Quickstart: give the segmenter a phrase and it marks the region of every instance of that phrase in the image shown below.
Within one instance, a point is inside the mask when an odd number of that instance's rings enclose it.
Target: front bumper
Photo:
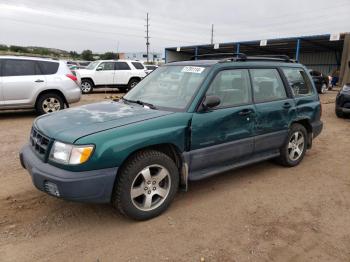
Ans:
[[[106,203],[110,202],[114,185],[114,183],[118,168],[112,168],[88,171],[84,172],[74,172],[61,169],[53,166],[40,160],[29,145],[24,146],[20,152],[20,160],[23,167],[27,169],[32,178],[33,184],[40,190],[54,196],[64,199],[73,201],[97,203]],[[56,187],[59,193],[55,195],[49,189],[53,185]]]

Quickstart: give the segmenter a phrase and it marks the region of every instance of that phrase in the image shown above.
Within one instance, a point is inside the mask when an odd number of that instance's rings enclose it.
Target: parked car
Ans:
[[[72,74],[65,62],[47,59],[24,57],[0,56],[0,109],[28,109],[33,108],[40,114],[51,113],[63,109],[71,104],[79,101],[81,97],[81,93],[79,83],[77,77]]]
[[[336,100],[336,107],[335,111],[337,116],[341,118],[347,115],[350,115],[350,83],[349,83],[345,85],[344,85],[337,95]]]
[[[86,94],[92,92],[94,88],[103,87],[117,87],[120,91],[124,92],[131,89],[137,85],[146,75],[145,69],[144,65],[140,62],[136,61],[124,60],[101,60],[90,63],[85,69],[76,70],[77,75],[81,78],[81,85],[82,93]]]
[[[146,73],[148,74],[152,72],[159,67],[155,65],[145,65],[146,69]]]
[[[320,72],[313,70],[309,70],[310,75],[311,75],[315,85],[318,92],[318,93],[323,94],[328,90],[329,84],[329,77],[324,75]]]
[[[218,61],[206,60],[176,62],[162,66],[143,80],[118,102],[104,102],[73,108],[51,115],[38,118],[34,122],[30,136],[30,144],[24,146],[20,153],[21,164],[31,174],[33,182],[37,188],[53,196],[69,200],[104,203],[111,203],[125,215],[138,220],[150,219],[164,212],[174,198],[179,186],[186,190],[189,180],[200,180],[236,168],[261,161],[274,158],[284,166],[292,167],[298,165],[304,157],[306,150],[311,148],[313,141],[321,132],[323,125],[321,121],[321,106],[317,92],[305,67],[299,64],[287,62],[283,59],[256,59],[241,55],[235,58]]]

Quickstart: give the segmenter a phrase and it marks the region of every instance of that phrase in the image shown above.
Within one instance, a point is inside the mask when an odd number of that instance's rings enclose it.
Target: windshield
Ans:
[[[95,69],[95,68],[99,63],[99,61],[94,61],[96,62],[91,62],[86,68],[86,69],[91,70]]]
[[[185,66],[164,66],[159,68],[149,75],[125,95],[124,98],[131,101],[140,101],[154,105],[156,108],[167,109],[184,110],[188,105],[204,79],[209,69],[205,67]]]

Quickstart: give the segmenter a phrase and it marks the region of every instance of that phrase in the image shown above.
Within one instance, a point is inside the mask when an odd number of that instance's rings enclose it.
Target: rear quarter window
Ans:
[[[306,73],[302,68],[282,68],[284,74],[292,90],[294,96],[297,97],[312,95],[314,91],[313,90],[312,84],[310,79]]]
[[[55,62],[40,61],[36,62],[38,63],[42,74],[45,75],[49,75],[57,73],[59,67],[59,63]]]
[[[140,63],[136,62],[132,62],[133,66],[137,69],[140,70],[145,69],[143,65]]]

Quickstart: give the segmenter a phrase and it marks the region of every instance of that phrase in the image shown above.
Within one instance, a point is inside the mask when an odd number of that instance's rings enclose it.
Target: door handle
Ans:
[[[287,109],[291,108],[291,104],[289,102],[285,102],[287,103],[284,103],[283,108],[286,109]]]
[[[41,79],[38,79],[34,82],[39,83],[41,83],[45,81]]]
[[[248,109],[245,109],[239,112],[240,117],[241,116],[243,116],[250,115],[252,112],[252,110]]]

